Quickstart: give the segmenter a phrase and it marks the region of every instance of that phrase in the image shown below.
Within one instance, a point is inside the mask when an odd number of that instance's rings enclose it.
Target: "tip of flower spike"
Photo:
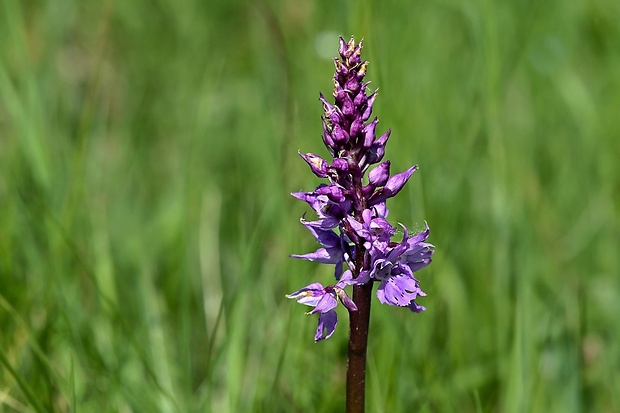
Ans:
[[[359,58],[363,45],[363,37],[360,41],[356,46],[354,35],[350,37],[349,41],[345,41],[341,35],[339,38],[339,53],[343,59],[348,59],[352,57],[355,58]]]
[[[339,38],[339,54],[344,58],[348,56],[353,52],[355,45],[355,43],[354,36],[351,36],[348,42],[344,40],[344,39],[341,35]]]
[[[346,51],[347,43],[342,36],[339,36],[339,54],[343,56]]]
[[[356,46],[354,36],[351,36],[347,44],[347,52],[352,53],[361,49],[363,45],[363,37],[360,41],[357,46],[357,49]]]

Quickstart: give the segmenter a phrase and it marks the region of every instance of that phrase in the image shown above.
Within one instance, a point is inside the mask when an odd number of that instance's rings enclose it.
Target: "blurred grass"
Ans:
[[[287,258],[288,254],[313,250],[314,244],[297,220],[307,209],[287,194],[317,184],[295,151],[321,153],[319,91],[329,94],[338,34],[364,36],[371,83],[381,91],[374,110],[380,118],[379,131],[394,128],[387,155],[399,171],[416,162],[421,166],[404,193],[391,203],[391,219],[412,225],[428,220],[437,252],[434,264],[420,273],[428,311],[417,316],[376,303],[372,314],[368,382],[369,412],[619,412],[620,333],[616,316],[620,313],[619,143],[620,71],[620,6],[611,0],[586,2],[398,1],[373,2],[215,1],[56,2],[4,0],[0,7],[0,397],[1,411],[342,412],[346,361],[346,317],[332,340],[316,345],[312,341],[316,321],[283,295],[315,280],[329,282],[330,270]]]

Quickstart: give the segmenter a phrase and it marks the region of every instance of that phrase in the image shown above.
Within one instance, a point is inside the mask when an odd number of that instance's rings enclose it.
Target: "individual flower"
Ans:
[[[345,218],[350,213],[352,206],[352,202],[338,195],[343,193],[334,185],[329,185],[321,184],[315,191],[309,192],[302,192],[292,193],[291,195],[298,199],[302,200],[308,203],[317,214],[319,219],[321,229],[331,229],[337,227],[341,220]]]
[[[364,210],[362,214],[363,223],[358,221],[352,217],[347,217],[347,222],[358,236],[365,241],[363,245],[367,250],[372,247],[373,243],[382,242],[389,242],[390,238],[395,233],[396,228],[391,226],[388,221],[373,208]]]
[[[328,171],[328,164],[326,160],[319,156],[311,153],[303,154],[298,151],[298,153],[308,164],[315,175],[320,178],[326,178]]]
[[[358,311],[356,306],[343,289],[348,285],[355,284],[357,280],[353,280],[351,271],[347,270],[342,275],[339,281],[334,285],[324,287],[321,283],[313,283],[285,297],[295,299],[298,303],[314,307],[315,308],[305,314],[312,314],[319,313],[318,326],[315,335],[315,341],[320,341],[331,337],[335,330],[338,322],[338,318],[335,309],[339,301],[350,311]]]
[[[415,271],[425,267],[431,263],[431,257],[434,252],[433,245],[423,242],[429,237],[429,229],[427,224],[425,230],[409,238],[407,229],[403,225],[404,233],[403,240],[398,244],[375,242],[368,251],[371,257],[370,269],[362,271],[359,278],[359,282],[367,282],[372,280],[380,283],[377,292],[377,297],[381,303],[397,306],[408,307],[415,312],[424,311],[424,307],[418,305],[415,300],[419,296],[426,295],[419,286],[419,282],[414,275]]]
[[[313,261],[325,264],[335,264],[335,276],[338,281],[343,271],[343,266],[345,259],[345,254],[349,252],[348,245],[341,235],[336,234],[332,229],[322,229],[322,222],[316,221],[310,222],[302,218],[300,221],[312,234],[322,247],[312,253],[302,254],[292,254],[291,257]]]
[[[414,172],[419,168],[416,164],[405,171],[390,177],[382,188],[376,189],[374,193],[369,198],[369,205],[371,206],[384,201],[396,195],[402,189]],[[372,183],[368,185],[372,188]]]

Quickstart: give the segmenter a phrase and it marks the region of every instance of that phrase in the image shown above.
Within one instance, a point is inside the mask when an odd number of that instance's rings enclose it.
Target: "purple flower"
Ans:
[[[375,187],[385,186],[388,181],[389,177],[390,165],[390,161],[385,161],[378,165],[372,170],[368,173],[369,182],[369,186],[373,186],[373,191]]]
[[[334,332],[338,322],[337,314],[335,310],[339,300],[349,311],[357,311],[356,305],[349,297],[344,290],[347,285],[354,284],[351,271],[347,270],[342,276],[339,282],[332,286],[323,287],[321,283],[313,283],[285,297],[295,299],[298,303],[314,307],[314,308],[306,314],[312,314],[319,313],[318,326],[315,335],[315,341],[320,341],[329,338]]]
[[[300,220],[321,246],[312,253],[290,255],[293,257],[335,266],[336,284],[324,287],[321,283],[315,282],[287,296],[313,308],[309,314],[319,313],[319,322],[315,337],[316,342],[328,338],[334,333],[338,320],[334,310],[339,300],[351,311],[357,311],[356,305],[344,292],[345,285],[379,283],[376,293],[381,303],[408,308],[417,313],[425,309],[415,301],[424,294],[414,273],[430,264],[434,246],[425,242],[429,235],[428,226],[420,233],[410,237],[404,225],[404,236],[400,242],[391,241],[398,230],[389,223],[386,201],[399,193],[417,169],[417,165],[390,176],[391,162],[384,159],[385,147],[391,135],[391,129],[377,137],[378,117],[371,118],[378,90],[368,90],[369,82],[364,80],[369,63],[361,59],[362,43],[356,43],[352,37],[348,42],[340,37],[339,58],[335,59],[333,102],[321,93],[319,97],[324,112],[322,117],[323,141],[332,159],[312,153],[299,153],[316,177],[327,180],[312,191],[292,193],[295,198],[305,201],[316,213],[317,219],[313,221]]]
[[[417,312],[424,311],[424,307],[418,305],[415,301],[417,297],[426,295],[419,286],[419,282],[414,275],[415,271],[423,268],[431,263],[431,257],[434,252],[433,245],[424,242],[429,236],[429,227],[409,239],[407,230],[404,226],[404,236],[400,244],[388,244],[375,242],[370,250],[371,261],[370,270],[362,271],[359,278],[364,281],[374,280],[380,283],[377,293],[377,297],[381,303],[397,306],[407,306],[413,311]]]
[[[395,232],[396,228],[391,226],[388,221],[373,208],[364,210],[362,214],[363,222],[358,222],[354,217],[347,217],[347,222],[358,236],[365,241],[363,246],[369,251],[374,243],[387,243]]]
[[[335,275],[337,280],[341,277],[346,249],[343,244],[346,241],[342,239],[342,235],[336,234],[332,229],[326,230],[321,228],[322,222],[318,221],[310,222],[302,218],[301,222],[312,234],[323,248],[319,248],[315,252],[301,255],[295,254],[291,255],[292,258],[297,258],[327,264],[336,264]]]
[[[385,184],[385,186],[376,191],[371,195],[369,199],[370,205],[374,205],[394,196],[402,189],[414,172],[418,169],[416,164],[405,171],[390,177]]]
[[[346,199],[341,202],[337,202],[332,199],[331,200],[329,195],[330,191],[325,189],[327,185],[322,184],[314,192],[302,192],[292,193],[291,195],[298,199],[302,200],[308,203],[317,214],[321,223],[321,228],[326,229],[337,227],[341,220],[345,218],[351,209],[352,203]]]
[[[328,165],[326,161],[321,157],[311,153],[303,154],[300,152],[298,152],[301,157],[306,161],[311,168],[312,172],[319,178],[323,178],[327,177]]]

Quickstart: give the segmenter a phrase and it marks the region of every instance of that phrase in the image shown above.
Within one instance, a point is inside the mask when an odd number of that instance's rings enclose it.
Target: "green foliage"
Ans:
[[[617,317],[620,312],[620,171],[620,120],[620,6],[611,0],[585,2],[407,1],[362,2],[234,1],[3,1],[0,11],[0,410],[26,412],[342,412],[347,334],[346,316],[332,339],[316,345],[312,341],[316,321],[283,295],[316,280],[330,282],[330,270],[287,257],[316,247],[297,219],[309,209],[287,194],[318,184],[295,151],[322,153],[319,90],[329,95],[337,35],[364,37],[372,87],[381,87],[374,111],[382,119],[377,130],[394,129],[387,153],[396,173],[417,162],[421,168],[391,205],[391,218],[409,225],[428,221],[437,251],[433,265],[419,273],[428,310],[418,316],[376,303],[372,313],[368,373],[368,410],[375,412],[607,412],[620,411],[620,333]]]

